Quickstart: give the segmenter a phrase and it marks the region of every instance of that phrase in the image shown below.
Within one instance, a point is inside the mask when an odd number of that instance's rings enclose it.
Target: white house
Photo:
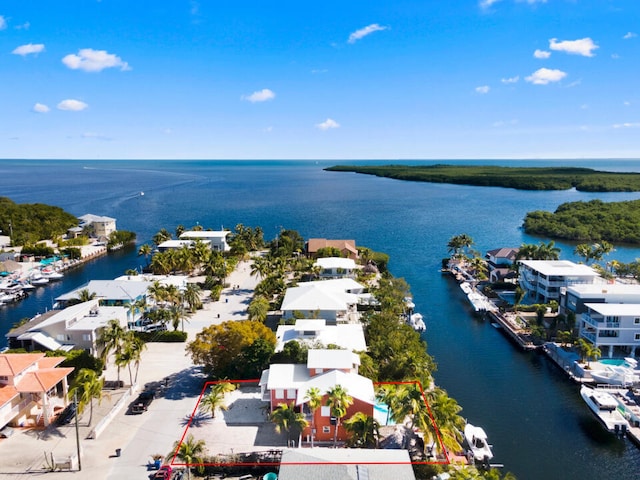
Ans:
[[[323,258],[319,258],[314,262],[314,267],[319,267],[320,271],[320,278],[355,278],[357,266],[355,261],[351,258],[333,257],[325,257]]]
[[[192,231],[185,231],[180,236],[180,240],[191,240],[193,241],[198,240],[208,244],[213,251],[218,251],[225,252],[230,250],[230,246],[227,242],[227,236],[232,232],[225,230],[217,231],[197,230]]]
[[[111,319],[116,319],[123,328],[127,328],[127,308],[120,306],[100,306],[98,298],[90,301],[74,305],[61,310],[53,310],[48,316],[36,317],[31,321],[13,330],[7,334],[10,346],[14,348],[24,348],[29,351],[36,349],[61,350],[84,349],[92,355],[97,356],[101,353],[97,344],[101,332]]]
[[[157,248],[159,252],[164,252],[170,250],[178,250],[186,246],[186,247],[191,248],[194,243],[192,240],[168,240],[158,244]]]
[[[561,292],[560,309],[560,313],[566,314],[572,312],[577,315],[586,311],[586,303],[636,303],[640,304],[640,285],[636,284],[602,283],[594,283],[592,284],[579,284],[569,286]]]
[[[93,227],[96,237],[109,237],[110,234],[116,231],[116,219],[110,217],[88,214],[78,217],[80,221],[79,226],[81,229],[89,225]]]
[[[95,294],[95,298],[100,299],[102,305],[121,306],[125,306],[147,298],[148,293],[148,289],[154,282],[146,280],[141,281],[126,279],[117,279],[115,280],[93,280],[82,286],[60,296],[55,299],[59,306],[64,307],[71,301],[77,300],[82,290],[87,290],[91,293]]]
[[[629,352],[631,357],[636,357],[636,347],[640,345],[640,303],[617,304],[613,303],[587,303],[585,312],[581,314],[579,327],[581,336],[603,351],[607,346],[609,358],[613,356],[614,348],[618,347]]]
[[[526,291],[529,300],[533,303],[548,303],[552,300],[559,302],[562,289],[574,284],[591,284],[605,281],[592,268],[586,265],[564,260],[519,260],[519,283],[522,289]]]
[[[336,345],[349,351],[365,351],[367,347],[365,339],[362,325],[357,323],[328,325],[325,319],[300,319],[295,322],[295,325],[279,325],[276,332],[276,352],[282,351],[285,344],[290,341],[296,341],[309,347],[320,344],[324,346]]]
[[[337,279],[331,280],[299,283],[297,287],[287,288],[281,307],[284,319],[295,318],[299,313],[306,318],[318,318],[325,319],[329,324],[356,322],[360,319],[357,309],[359,301],[359,294],[363,292],[364,287],[351,279]]]

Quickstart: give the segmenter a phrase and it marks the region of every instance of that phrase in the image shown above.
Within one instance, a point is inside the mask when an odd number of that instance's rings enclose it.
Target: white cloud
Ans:
[[[0,15],[0,30],[2,30],[6,29],[7,25],[6,21],[4,17]]]
[[[631,104],[631,102],[629,101],[624,101],[623,104],[625,106],[630,106]]]
[[[67,99],[58,103],[57,107],[59,110],[72,111],[81,111],[87,108],[89,105],[84,102],[73,99]]]
[[[502,78],[501,81],[504,84],[508,84],[517,83],[519,80],[519,76],[515,75],[517,76],[506,78]]]
[[[23,30],[21,29],[28,30],[30,27],[30,22],[25,22],[24,24],[20,25],[16,25],[14,28],[18,30]]]
[[[359,40],[377,31],[383,31],[389,28],[385,26],[381,26],[376,23],[375,24],[371,24],[354,32],[349,35],[348,43],[354,43]]]
[[[32,106],[32,111],[38,113],[46,113],[50,111],[50,109],[47,105],[39,103],[35,103],[33,107]]]
[[[486,94],[490,91],[490,87],[486,85],[482,86],[479,86],[475,88],[475,91],[478,93],[482,94]]]
[[[484,9],[491,7],[493,4],[498,2],[501,0],[482,0],[479,2],[479,6]]]
[[[328,117],[325,121],[315,125],[315,126],[321,130],[327,131],[326,130],[339,128],[341,126],[336,121]]]
[[[29,44],[22,45],[14,49],[11,53],[14,54],[24,56],[31,54],[36,54],[42,52],[45,48],[44,44],[33,44],[29,43]]]
[[[623,37],[623,39],[629,39],[633,38],[637,36],[637,34],[632,32],[627,32]]]
[[[554,69],[540,68],[531,75],[525,78],[526,81],[534,84],[541,85],[545,85],[552,82],[556,82],[561,80],[568,75],[560,70]]]
[[[120,68],[121,71],[131,70],[127,62],[124,62],[121,58],[114,54],[110,54],[105,50],[95,50],[88,48],[79,50],[78,55],[74,54],[70,54],[65,56],[61,61],[69,68],[75,70],[79,69],[88,72],[98,72],[108,68]]]
[[[640,122],[625,122],[627,123],[618,124],[614,124],[613,127],[614,128],[618,129],[621,128],[640,128]]]
[[[547,59],[551,56],[551,52],[538,49],[537,48],[534,52],[533,56],[538,59]]]
[[[271,100],[276,96],[272,90],[268,89],[264,89],[259,91],[254,92],[250,95],[241,97],[242,100],[246,100],[253,103],[266,101]]]
[[[593,41],[591,38],[587,37],[586,38],[574,40],[567,40],[558,42],[556,38],[549,39],[549,47],[551,50],[562,51],[569,54],[574,54],[589,57],[594,56],[593,51],[599,48]]]

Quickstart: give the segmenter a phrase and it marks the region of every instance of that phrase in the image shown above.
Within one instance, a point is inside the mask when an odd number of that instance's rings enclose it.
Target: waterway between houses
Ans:
[[[237,223],[264,228],[266,239],[274,238],[281,226],[298,230],[304,237],[355,238],[358,244],[390,254],[392,273],[409,281],[417,308],[428,326],[424,337],[439,366],[434,378],[464,407],[462,414],[473,423],[484,427],[494,448],[495,460],[521,479],[634,479],[640,469],[640,451],[628,441],[616,440],[603,432],[580,400],[578,389],[542,354],[521,351],[487,322],[473,317],[468,302],[452,278],[439,274],[440,260],[445,256],[448,238],[462,232],[473,236],[479,251],[540,241],[524,234],[519,227],[526,212],[537,209],[554,210],[561,202],[599,198],[606,200],[625,200],[638,197],[633,194],[585,194],[578,192],[521,192],[505,189],[412,183],[352,174],[322,172],[322,165],[277,163],[171,162],[70,162],[38,163],[39,177],[52,179],[35,192],[26,179],[35,165],[0,162],[1,177],[17,179],[2,192],[16,202],[39,202],[58,205],[75,214],[93,213],[117,218],[119,228],[136,231],[140,243],[148,242],[153,234],[162,227],[172,230],[177,224],[233,227]],[[63,281],[39,289],[18,305],[0,308],[0,332],[3,336],[13,322],[51,307],[55,297],[92,279],[112,278],[144,262],[133,249],[119,251],[66,273]],[[627,262],[640,255],[637,249],[621,248],[611,257]],[[571,245],[562,245],[562,258],[574,259]],[[135,195],[144,190],[144,197]]]

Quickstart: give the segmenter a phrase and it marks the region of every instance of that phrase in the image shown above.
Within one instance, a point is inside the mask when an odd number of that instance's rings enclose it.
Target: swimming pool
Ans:
[[[377,420],[380,425],[394,425],[395,423],[392,417],[389,413],[389,409],[387,405],[383,403],[379,403],[374,405],[374,415],[375,420]]]
[[[600,362],[599,363],[606,365],[613,366],[622,366],[626,363],[624,359],[602,359],[598,361]]]

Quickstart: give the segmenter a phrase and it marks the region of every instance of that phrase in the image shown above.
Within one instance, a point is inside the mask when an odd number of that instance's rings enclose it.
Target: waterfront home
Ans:
[[[81,232],[86,227],[90,227],[93,231],[93,237],[99,238],[104,237],[108,238],[110,234],[116,231],[116,219],[110,217],[87,214],[80,217],[78,217],[80,221],[79,227]]]
[[[324,279],[349,278],[355,278],[356,274],[356,270],[358,267],[353,259],[338,257],[326,257],[322,258],[318,258],[313,265],[318,268],[320,277]]]
[[[322,345],[326,347],[330,345],[335,345],[350,351],[365,351],[367,348],[362,325],[357,323],[328,325],[325,319],[298,319],[294,325],[279,325],[276,332],[276,352],[282,351],[284,345],[290,341],[296,341],[312,349],[316,345]]]
[[[337,385],[342,386],[353,399],[353,403],[348,409],[344,420],[359,412],[372,416],[375,403],[374,387],[370,379],[357,374],[359,359],[358,355],[346,350],[310,350],[307,364],[273,364],[262,373],[260,384],[263,401],[269,402],[271,412],[281,404],[293,404],[301,411],[307,414],[309,425],[315,424],[316,428],[315,440],[322,442],[332,440],[336,427],[336,421],[331,416],[330,408],[326,406],[328,396],[325,393]],[[322,405],[315,413],[313,421],[311,421],[312,414],[307,404],[306,394],[310,388],[317,388],[323,396]],[[340,424],[337,439],[343,442],[347,437],[345,429]],[[303,438],[311,435],[311,425],[302,431]]]
[[[72,367],[58,367],[65,357],[45,357],[45,353],[32,353],[30,354],[0,354],[0,429],[7,425],[16,426],[49,425],[55,413],[56,409],[66,405],[68,393],[68,375],[73,371]]]
[[[341,279],[323,280],[311,282],[301,282],[295,287],[287,288],[281,307],[284,319],[298,318],[301,314],[302,318],[318,318],[325,319],[329,324],[359,322],[359,315],[356,307],[360,301],[360,296],[364,291],[365,287],[351,279]]]
[[[227,237],[231,232],[227,230],[214,231],[202,230],[195,230],[193,231],[185,231],[180,236],[180,240],[184,240],[201,241],[209,245],[210,249],[214,251],[227,252],[231,249],[227,241]]]
[[[191,240],[168,240],[161,243],[156,247],[159,252],[165,252],[169,250],[177,250],[181,249],[185,247],[190,248],[194,245],[195,242]]]
[[[489,281],[493,283],[510,279],[514,279],[518,276],[512,267],[519,251],[519,248],[499,248],[497,249],[489,250],[485,256],[487,260],[489,272]]]
[[[323,238],[310,238],[305,244],[306,255],[311,258],[317,258],[317,252],[321,249],[331,247],[335,248],[340,251],[341,255],[346,258],[357,260],[359,257],[358,251],[356,247],[355,240],[330,240]]]
[[[519,260],[519,286],[526,292],[529,303],[548,303],[553,300],[559,302],[562,289],[575,284],[586,284],[601,283],[605,282],[591,267],[565,260]]]
[[[579,327],[580,337],[584,338],[602,351],[603,355],[613,357],[616,347],[624,352],[628,352],[628,356],[635,357],[637,347],[640,343],[640,303],[587,303],[583,306],[587,309],[580,316]]]
[[[86,284],[60,296],[55,299],[59,307],[63,308],[77,301],[81,291],[86,290],[100,300],[100,305],[113,306],[127,306],[141,300],[148,301],[148,287],[154,283],[148,280],[139,280],[133,281],[134,277],[120,277],[120,279],[112,280],[91,280]],[[135,321],[132,317],[129,321]]]
[[[23,348],[28,351],[39,350],[63,350],[82,349],[96,357],[101,354],[97,341],[102,331],[109,321],[115,319],[123,328],[127,328],[127,318],[128,308],[120,306],[101,306],[98,299],[95,299],[68,307],[62,310],[53,310],[44,315],[39,316],[24,324],[12,330],[6,335],[10,348]]]
[[[640,303],[640,285],[636,284],[606,283],[594,283],[592,284],[582,284],[572,285],[562,290],[559,305],[559,312],[565,314],[572,312],[578,315],[586,311],[586,303]]]
[[[338,449],[319,447],[312,449],[287,449],[283,451],[278,473],[278,480],[321,479],[362,480],[385,480],[392,479],[415,480],[415,476],[408,451],[404,449]]]

